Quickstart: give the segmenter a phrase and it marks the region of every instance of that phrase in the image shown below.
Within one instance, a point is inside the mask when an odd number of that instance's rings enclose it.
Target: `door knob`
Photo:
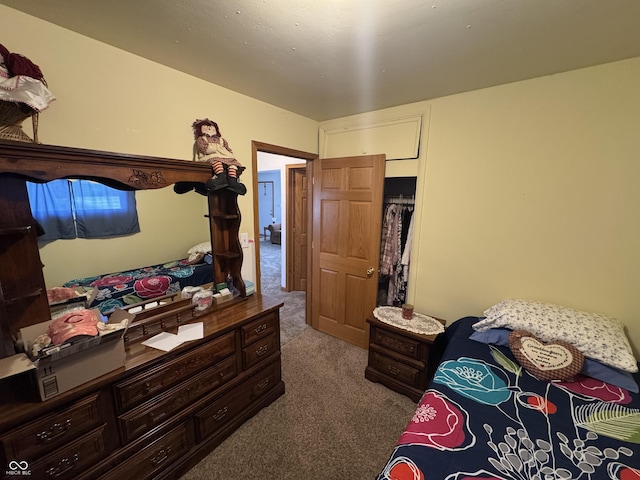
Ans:
[[[366,271],[367,277],[371,277],[373,275],[374,271],[375,271],[373,267],[369,267]]]

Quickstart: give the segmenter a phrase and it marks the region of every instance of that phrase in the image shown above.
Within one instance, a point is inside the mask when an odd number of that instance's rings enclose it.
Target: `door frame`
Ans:
[[[288,247],[294,244],[294,233],[292,228],[288,228],[294,223],[294,211],[296,200],[294,193],[293,177],[296,170],[304,170],[308,180],[307,174],[310,166],[301,164],[296,164],[286,167],[286,198],[285,202],[286,206],[287,228],[286,233],[286,244],[287,246],[285,254],[287,259],[285,277],[285,290],[289,292],[293,290],[293,259],[294,261],[293,249]],[[310,224],[308,216],[309,211],[307,211],[307,224]],[[307,198],[309,198],[309,188],[307,188]],[[307,278],[307,286],[308,284],[308,276]],[[306,257],[309,258],[309,253]],[[306,249],[309,252],[309,248]]]
[[[260,231],[257,193],[258,189],[258,152],[268,153],[301,159],[307,161],[307,178],[312,180],[313,170],[313,161],[320,157],[317,153],[312,153],[252,140],[252,166],[253,208],[254,238],[259,240],[254,242],[255,246],[256,277],[256,292],[261,294],[261,284],[260,279],[261,275],[260,264]],[[313,232],[312,200],[312,192],[309,192],[308,211],[307,219],[308,223],[307,230],[309,235]],[[307,282],[306,317],[306,322],[310,324],[310,307],[311,303],[309,297],[310,293],[309,282]],[[311,249],[308,247],[307,262],[307,272],[311,271]]]

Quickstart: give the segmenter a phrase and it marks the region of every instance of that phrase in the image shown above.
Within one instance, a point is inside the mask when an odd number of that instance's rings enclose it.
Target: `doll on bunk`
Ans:
[[[201,162],[207,162],[212,165],[214,176],[206,182],[206,188],[210,191],[215,191],[224,188],[241,195],[246,194],[246,186],[239,182],[239,177],[244,168],[234,156],[232,151],[227,142],[221,135],[217,123],[206,118],[202,120],[198,119],[192,125],[195,139],[194,148],[194,160]]]

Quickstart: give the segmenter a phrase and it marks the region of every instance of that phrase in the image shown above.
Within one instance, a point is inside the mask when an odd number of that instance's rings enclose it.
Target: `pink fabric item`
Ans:
[[[49,304],[61,302],[73,298],[77,298],[78,294],[75,289],[66,287],[54,287],[47,290],[47,295]]]
[[[78,310],[63,315],[51,323],[48,329],[48,334],[54,345],[60,345],[64,343],[75,336],[84,335],[94,336],[98,335],[97,323],[98,319],[94,311],[90,310]]]

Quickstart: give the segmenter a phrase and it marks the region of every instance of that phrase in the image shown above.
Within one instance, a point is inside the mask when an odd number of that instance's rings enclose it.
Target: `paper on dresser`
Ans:
[[[154,336],[143,342],[142,343],[143,345],[165,351],[169,351],[183,343],[184,340],[178,337],[178,335],[166,332],[162,332]]]
[[[183,325],[179,326],[178,331],[178,336],[180,340],[184,341],[188,341],[200,339],[204,338],[203,322],[198,322],[196,323]]]

